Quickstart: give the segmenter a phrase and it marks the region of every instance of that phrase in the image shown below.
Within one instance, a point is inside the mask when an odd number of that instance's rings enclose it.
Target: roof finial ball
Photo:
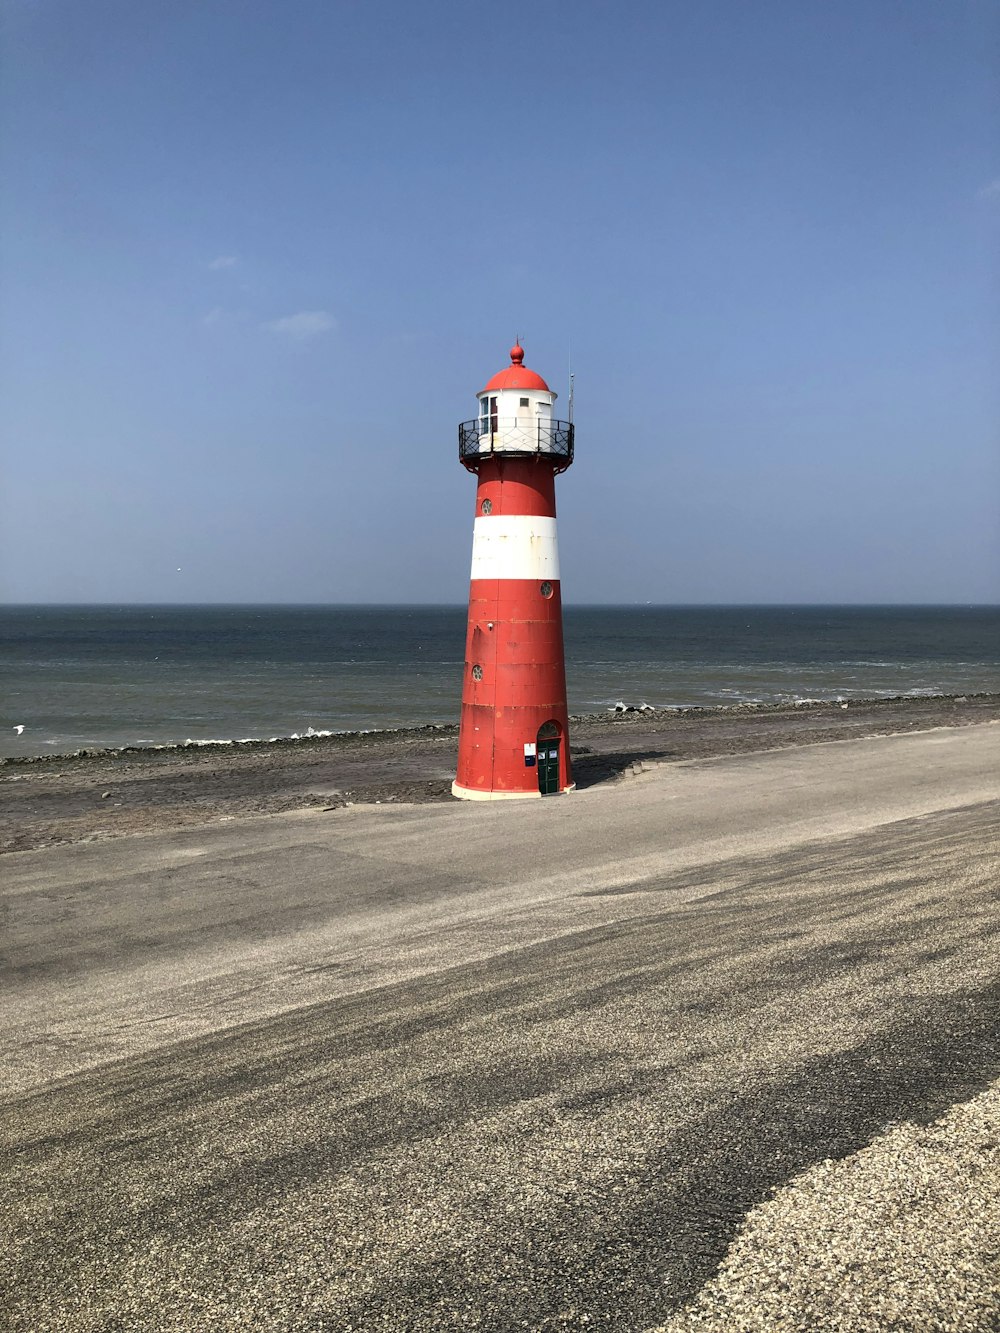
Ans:
[[[524,350],[521,346],[518,338],[515,343],[514,347],[510,348],[510,356],[512,364],[519,367],[523,362],[524,356]]]

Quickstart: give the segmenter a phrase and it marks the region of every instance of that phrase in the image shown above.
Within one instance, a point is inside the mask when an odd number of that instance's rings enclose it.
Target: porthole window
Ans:
[[[542,596],[547,599],[551,598],[553,594],[553,586],[550,582],[546,581],[541,583],[540,590]]]
[[[491,500],[487,498],[482,501],[481,508],[482,514],[487,515],[491,514],[493,508]]]
[[[481,665],[477,664],[472,667],[472,678],[476,681],[481,681],[483,677],[483,669]]]

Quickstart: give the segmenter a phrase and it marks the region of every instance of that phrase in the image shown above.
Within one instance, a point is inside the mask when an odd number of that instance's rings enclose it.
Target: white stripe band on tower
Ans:
[[[533,579],[541,581],[559,581],[559,567],[556,522],[554,517],[500,515],[475,518],[471,579]]]

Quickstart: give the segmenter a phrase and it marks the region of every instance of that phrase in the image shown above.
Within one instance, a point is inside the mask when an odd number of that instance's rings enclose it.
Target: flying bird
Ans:
[[[18,724],[12,728],[18,735],[22,734],[25,728],[24,724]]]

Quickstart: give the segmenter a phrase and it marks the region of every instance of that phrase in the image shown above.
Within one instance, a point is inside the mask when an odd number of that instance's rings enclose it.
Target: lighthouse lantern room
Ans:
[[[554,479],[573,462],[574,424],[554,417],[555,394],[540,375],[523,365],[524,352],[519,343],[510,351],[510,365],[493,377],[478,395],[478,415],[459,425],[459,458],[478,478],[457,774],[452,793],[465,800],[534,797],[572,790]]]

